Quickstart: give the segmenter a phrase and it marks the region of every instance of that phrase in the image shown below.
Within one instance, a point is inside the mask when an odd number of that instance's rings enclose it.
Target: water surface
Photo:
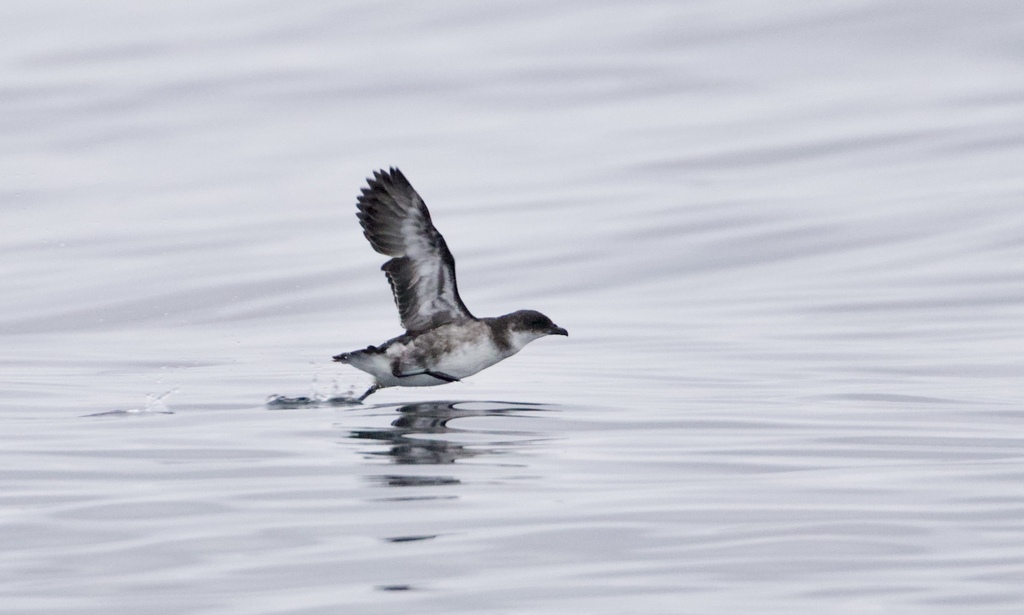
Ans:
[[[171,4],[10,2],[0,23],[0,198],[4,231],[0,248],[0,601],[10,613],[818,613],[1017,613],[1024,605],[1024,405],[1024,174],[1024,11],[1014,3],[834,2],[547,3],[189,2]],[[329,361],[333,354],[385,340],[400,332],[388,287],[354,217],[354,200],[371,170],[399,165],[422,194],[457,259],[462,298],[478,316],[537,308],[570,330],[464,382],[439,388],[379,391],[362,407],[324,402],[367,387],[366,375]],[[312,400],[285,408],[265,404],[274,394]]]

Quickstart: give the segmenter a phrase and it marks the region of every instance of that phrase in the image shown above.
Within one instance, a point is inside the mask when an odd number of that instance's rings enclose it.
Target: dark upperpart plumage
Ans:
[[[454,260],[443,238],[433,225],[426,205],[399,169],[392,167],[389,172],[375,171],[358,200],[358,214],[365,236],[376,251],[392,258],[382,266],[391,286],[402,324],[411,333],[426,331],[446,323],[474,318],[461,300],[457,288]]]

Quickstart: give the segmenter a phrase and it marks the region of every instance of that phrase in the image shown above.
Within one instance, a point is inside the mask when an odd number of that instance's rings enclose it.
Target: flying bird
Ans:
[[[393,167],[388,171],[375,171],[358,199],[358,217],[366,237],[375,251],[391,258],[382,267],[390,284],[405,333],[380,345],[333,356],[334,361],[348,364],[374,376],[374,384],[357,400],[361,401],[380,388],[399,386],[434,386],[460,381],[515,354],[532,341],[548,335],[568,335],[566,329],[556,326],[545,314],[532,310],[520,310],[503,316],[479,318],[473,316],[460,298],[456,284],[455,261],[442,236],[433,225],[425,203],[399,169]]]

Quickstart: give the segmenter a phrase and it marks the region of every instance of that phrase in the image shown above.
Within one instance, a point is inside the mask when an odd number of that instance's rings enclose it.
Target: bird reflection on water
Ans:
[[[538,435],[532,432],[501,430],[465,429],[449,426],[453,419],[479,417],[521,416],[525,412],[534,413],[545,410],[544,406],[529,404],[516,404],[501,402],[428,401],[402,405],[397,408],[399,415],[387,428],[357,430],[350,433],[351,438],[376,441],[388,444],[386,450],[368,453],[390,457],[392,462],[399,465],[447,465],[463,459],[486,455],[496,455],[538,439]],[[406,486],[459,483],[458,479],[446,477],[406,476],[385,476],[387,484],[395,486]],[[446,435],[458,435],[460,441],[443,437]],[[467,437],[473,439],[474,443],[466,443]]]

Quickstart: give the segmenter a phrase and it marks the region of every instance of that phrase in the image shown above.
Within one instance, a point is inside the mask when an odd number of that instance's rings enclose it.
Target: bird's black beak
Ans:
[[[549,330],[548,334],[553,335],[557,335],[568,336],[567,330],[560,327],[554,326]]]

